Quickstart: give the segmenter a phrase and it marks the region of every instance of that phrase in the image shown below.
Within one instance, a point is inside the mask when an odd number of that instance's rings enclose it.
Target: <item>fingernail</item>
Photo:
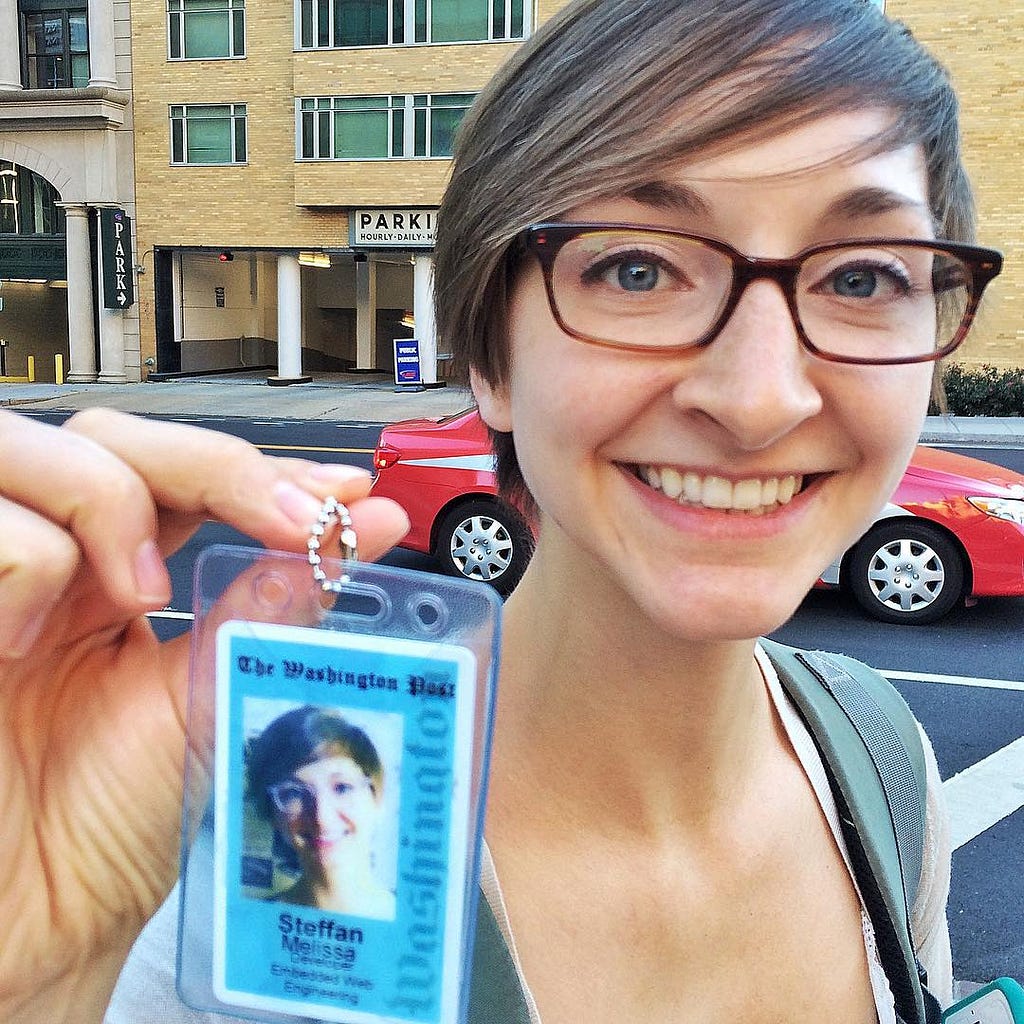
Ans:
[[[278,507],[294,524],[308,530],[316,521],[322,505],[318,500],[289,481],[281,480],[274,485],[273,496]]]
[[[358,467],[332,463],[314,463],[309,470],[309,477],[318,483],[327,484],[342,484],[357,480],[364,479],[370,475],[368,471]]]
[[[37,639],[43,628],[49,614],[50,608],[47,611],[39,614],[27,622],[20,632],[7,644],[2,657],[13,659],[20,658],[27,654]]]
[[[137,550],[134,559],[134,572],[136,592],[139,600],[148,604],[165,605],[171,596],[170,581],[162,555],[155,542],[151,539],[142,543]]]

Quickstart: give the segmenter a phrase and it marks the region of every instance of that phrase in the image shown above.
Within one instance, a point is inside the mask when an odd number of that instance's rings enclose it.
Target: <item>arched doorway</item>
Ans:
[[[67,269],[65,212],[57,205],[61,198],[56,188],[39,173],[8,160],[0,160],[0,331],[1,346],[0,376],[25,377],[28,372],[28,356],[34,356],[36,380],[54,381],[56,357],[59,353],[66,369],[68,362]]]

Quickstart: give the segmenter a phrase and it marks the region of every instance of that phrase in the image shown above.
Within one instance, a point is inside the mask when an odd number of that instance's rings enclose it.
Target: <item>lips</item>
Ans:
[[[632,469],[639,480],[681,505],[754,515],[762,515],[788,504],[804,487],[804,476],[799,474],[744,479],[733,481],[720,476],[699,474],[693,471],[682,471],[671,466],[649,465],[637,465]]]

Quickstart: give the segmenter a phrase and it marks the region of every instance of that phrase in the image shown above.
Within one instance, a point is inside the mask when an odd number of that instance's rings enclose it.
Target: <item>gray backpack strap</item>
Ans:
[[[492,910],[483,892],[478,892],[477,920],[472,959],[469,1001],[466,1024],[530,1024],[529,1011],[513,958]]]
[[[880,674],[851,658],[820,652],[800,652],[771,641],[762,641],[787,693],[800,712],[822,756],[837,803],[851,860],[874,930],[900,1018],[912,1024],[928,1024],[939,1019],[939,1006],[924,986],[910,931],[910,913],[920,880],[927,793],[927,781],[923,750],[915,719],[897,691]]]

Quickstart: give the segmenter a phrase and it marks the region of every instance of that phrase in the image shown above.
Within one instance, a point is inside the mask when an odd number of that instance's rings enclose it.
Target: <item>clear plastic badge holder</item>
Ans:
[[[320,556],[320,540],[331,537],[331,519],[348,520],[342,505],[326,506],[307,557],[221,545],[205,550],[198,563],[185,787],[178,984],[182,999],[194,1007],[264,1021],[304,1019],[361,1024],[457,1024],[465,1019],[478,888],[477,883],[498,654],[500,600],[488,586],[419,572]],[[341,540],[355,552],[349,521]]]

